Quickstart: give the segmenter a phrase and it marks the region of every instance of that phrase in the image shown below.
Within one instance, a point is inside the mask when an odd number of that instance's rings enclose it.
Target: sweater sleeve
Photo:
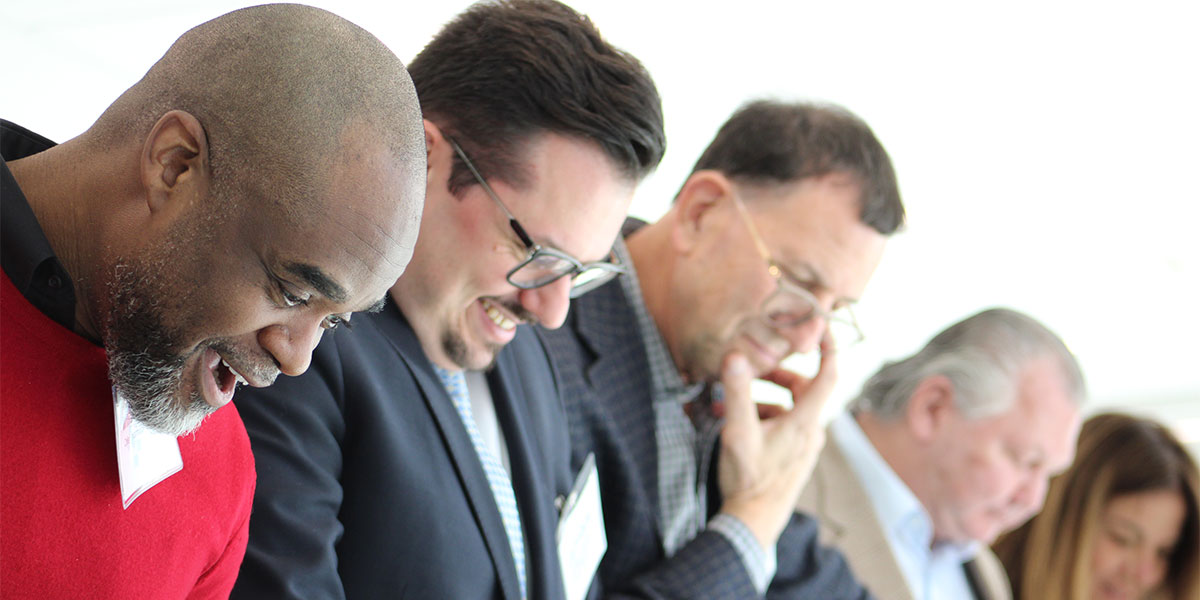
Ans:
[[[236,581],[245,554],[249,533],[250,502],[246,502],[240,509],[243,514],[240,524],[234,531],[225,549],[213,566],[200,577],[192,591],[186,597],[191,600],[227,599]]]

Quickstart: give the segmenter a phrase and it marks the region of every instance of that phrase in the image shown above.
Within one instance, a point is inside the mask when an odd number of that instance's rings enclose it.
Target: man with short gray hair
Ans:
[[[1011,598],[1003,569],[985,546],[1001,533],[1022,523],[1040,509],[1049,477],[1070,465],[1080,421],[1080,406],[1087,392],[1076,358],[1056,335],[1031,317],[1009,309],[989,309],[959,322],[938,334],[917,354],[886,365],[867,381],[860,396],[829,427],[827,443],[797,508],[820,519],[823,541],[842,550],[857,575],[880,597],[906,599]]]

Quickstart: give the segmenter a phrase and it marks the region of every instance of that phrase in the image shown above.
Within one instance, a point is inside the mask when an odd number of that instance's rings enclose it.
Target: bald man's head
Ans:
[[[181,36],[140,81],[124,93],[98,120],[92,131],[108,145],[145,137],[164,113],[178,109],[197,117],[207,135],[214,181],[218,188],[282,202],[301,200],[319,191],[343,133],[353,123],[384,143],[413,177],[424,177],[424,148],[420,109],[411,80],[401,61],[372,34],[332,13],[303,5],[279,4],[239,9],[198,26]]]
[[[80,258],[91,274],[80,301],[110,357],[110,379],[129,401],[134,416],[153,427],[176,434],[195,428],[206,414],[230,400],[240,379],[252,385],[269,385],[278,373],[303,373],[321,333],[347,319],[350,312],[376,307],[409,263],[419,227],[425,187],[426,164],[423,125],[415,91],[403,64],[373,35],[329,12],[298,5],[267,5],[235,11],[190,30],[79,139],[79,146],[95,157],[117,153],[131,166],[136,153],[137,181],[105,181],[111,190],[137,189],[137,198],[98,204],[95,212],[102,238],[92,254]],[[135,173],[117,169],[126,180]]]

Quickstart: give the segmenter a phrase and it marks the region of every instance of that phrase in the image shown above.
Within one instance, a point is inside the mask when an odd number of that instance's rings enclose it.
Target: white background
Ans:
[[[845,402],[882,361],[911,353],[947,324],[989,306],[1004,305],[1030,313],[1064,336],[1085,367],[1091,392],[1090,409],[1117,407],[1167,419],[1196,449],[1200,441],[1200,350],[1200,244],[1197,240],[1200,109],[1200,9],[1195,2],[826,2],[574,0],[571,5],[590,15],[607,38],[640,58],[655,78],[663,98],[669,144],[664,164],[639,188],[632,213],[657,219],[720,124],[744,101],[762,96],[829,101],[845,105],[869,122],[894,159],[909,215],[908,228],[894,239],[857,312],[869,338],[844,354],[835,403]],[[0,115],[61,142],[81,132],[187,28],[249,2],[192,3],[6,0],[0,8]],[[468,3],[417,1],[369,2],[315,2],[371,30],[407,62],[447,20]]]

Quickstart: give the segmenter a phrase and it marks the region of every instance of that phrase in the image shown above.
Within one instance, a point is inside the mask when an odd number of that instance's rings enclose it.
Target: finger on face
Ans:
[[[727,426],[739,427],[751,422],[757,421],[757,408],[750,395],[750,384],[753,377],[753,371],[747,359],[739,353],[733,352],[725,357],[722,370],[723,398],[724,414],[727,419]]]
[[[815,380],[785,369],[780,368],[762,375],[760,378],[785,388],[792,392],[793,405],[792,409],[786,411],[782,408],[771,416],[777,416],[786,412],[794,413],[798,412],[804,414],[806,419],[813,419],[818,416],[824,404],[824,396],[811,392]]]
[[[827,329],[820,342],[820,361],[817,374],[813,378],[812,385],[823,388],[825,394],[831,392],[837,378],[837,369],[836,358],[837,352],[836,343],[831,333]]]
[[[761,403],[756,403],[759,420],[766,420],[776,417],[786,411],[784,407],[777,404]],[[724,403],[714,403],[711,408],[713,416],[719,419],[725,416],[725,408]]]

